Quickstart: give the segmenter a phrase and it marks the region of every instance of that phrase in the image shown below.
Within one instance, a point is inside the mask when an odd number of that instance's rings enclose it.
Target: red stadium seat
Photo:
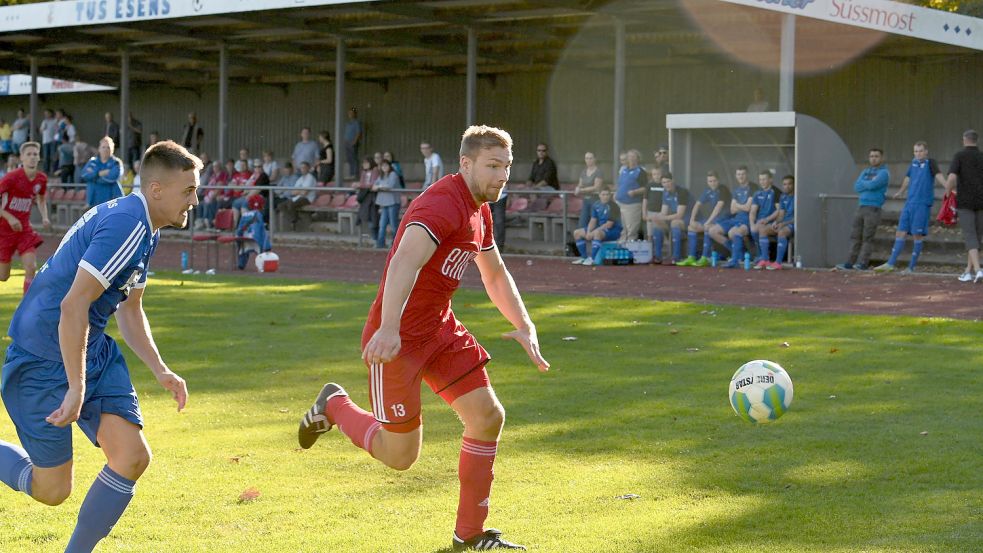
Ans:
[[[333,195],[328,193],[325,193],[318,196],[315,200],[312,205],[316,207],[330,207],[334,200]]]
[[[523,211],[527,208],[529,203],[528,198],[523,197],[519,197],[512,200],[506,210],[506,214],[512,214],[517,213]]]
[[[348,194],[344,192],[340,192],[333,195],[330,207],[335,208],[342,208],[347,200]]]

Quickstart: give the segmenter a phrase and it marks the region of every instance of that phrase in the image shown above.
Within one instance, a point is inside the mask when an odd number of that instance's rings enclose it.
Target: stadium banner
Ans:
[[[355,0],[67,0],[0,7],[0,32],[52,28],[124,23],[132,21],[158,20],[220,14],[355,3]]]
[[[887,0],[722,0],[727,2],[849,25],[983,51],[983,19]]]
[[[38,77],[38,93],[43,94],[115,90],[115,88],[106,86],[42,77]],[[11,75],[0,76],[0,96],[30,95],[31,91],[31,75],[15,74]]]

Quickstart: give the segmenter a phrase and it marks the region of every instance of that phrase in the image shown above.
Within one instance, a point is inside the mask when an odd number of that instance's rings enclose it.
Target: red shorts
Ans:
[[[457,323],[428,342],[404,343],[397,357],[385,364],[365,363],[369,370],[369,387],[373,414],[386,430],[406,434],[422,424],[420,388],[424,380],[432,390],[449,404],[463,395],[476,389],[489,386],[489,380],[484,366],[491,357],[462,324]],[[377,328],[366,325],[362,337],[362,350]]]
[[[37,247],[43,243],[41,236],[30,227],[27,227],[20,232],[0,232],[0,263],[9,264],[15,251],[20,255],[35,251]]]

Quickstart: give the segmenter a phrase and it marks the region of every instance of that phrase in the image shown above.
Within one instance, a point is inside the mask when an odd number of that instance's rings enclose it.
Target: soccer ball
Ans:
[[[765,360],[756,360],[744,364],[734,373],[729,386],[730,403],[737,415],[750,423],[768,423],[777,419],[787,411],[793,399],[793,385],[787,372],[776,363]]]

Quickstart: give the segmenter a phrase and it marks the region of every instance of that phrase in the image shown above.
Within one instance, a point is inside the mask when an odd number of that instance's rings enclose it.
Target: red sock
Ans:
[[[474,439],[464,436],[459,464],[460,494],[455,533],[461,540],[467,540],[483,532],[483,525],[488,513],[490,492],[493,479],[493,466],[497,450],[497,442],[489,442]]]
[[[23,292],[26,296],[26,294],[32,282],[32,279],[25,279],[23,285]]]
[[[372,439],[380,429],[381,425],[372,414],[360,408],[352,402],[348,396],[335,396],[328,401],[325,408],[325,414],[333,424],[337,425],[340,431],[350,438],[353,444],[371,453],[371,447]]]

